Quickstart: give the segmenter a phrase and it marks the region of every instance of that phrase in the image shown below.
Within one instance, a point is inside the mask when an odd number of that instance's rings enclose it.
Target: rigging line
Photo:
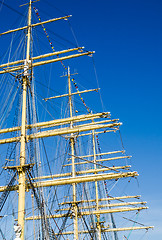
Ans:
[[[77,47],[79,47],[78,41],[75,34],[71,24],[69,20],[68,19],[68,23],[70,27],[72,34],[76,43]]]
[[[15,173],[8,184],[6,188],[3,192],[0,198],[0,212],[1,212],[6,201],[10,193],[10,187],[12,187],[16,179],[17,172],[15,172]]]
[[[48,28],[47,29],[48,31],[56,36],[66,42],[70,44],[74,47],[78,47],[78,46],[69,40],[56,33],[52,30]],[[54,41],[65,47],[66,45],[57,41],[53,38],[52,38]]]
[[[5,3],[4,4],[4,0],[3,2],[0,0],[0,4],[1,3],[13,11],[20,15],[24,17],[24,15],[12,7]]]
[[[123,150],[125,149],[124,146],[121,133],[120,128],[119,130],[119,134],[122,146]]]
[[[39,192],[39,196],[40,195],[42,199],[40,200],[36,192],[33,184],[31,180],[32,176],[30,171],[29,170],[28,168],[27,174],[29,181],[33,191],[34,195],[36,199],[37,204],[40,211],[42,217],[41,220],[43,220],[42,223],[42,230],[43,240],[44,238],[44,227],[47,233],[48,230],[52,230],[53,235],[55,238],[57,240],[57,238],[52,228],[49,224],[49,220],[47,223],[47,219],[45,217],[45,210],[44,206],[45,208],[44,204],[48,207],[46,203],[43,198],[43,197],[40,193],[39,189],[37,189],[37,192]],[[51,236],[48,234],[47,234],[50,238],[50,240],[52,236]]]
[[[31,239],[33,240],[34,238],[34,233],[25,238],[25,240],[33,238]],[[39,229],[35,232],[37,236],[38,235],[41,233],[40,232],[40,227],[38,226],[37,228]],[[39,235],[37,238],[37,240],[40,240],[40,236]],[[9,240],[13,240],[13,236],[12,238]],[[47,239],[42,239],[45,240]]]
[[[6,51],[2,54],[1,55],[0,59],[1,57],[2,59],[2,55],[4,60],[6,56],[8,51],[9,51],[9,47],[7,51]],[[13,24],[12,22],[12,25],[9,27],[12,28],[12,26],[15,26],[16,22],[20,19],[16,20]],[[15,44],[17,39],[19,38],[20,40],[20,37],[18,37],[14,40],[13,47]],[[13,33],[12,36],[15,36],[17,34]],[[19,27],[20,26],[22,22],[21,20]],[[13,58],[15,54],[15,52],[12,57]],[[26,11],[24,15],[26,16]],[[21,35],[23,34],[22,32]],[[21,52],[20,50],[19,53]],[[20,42],[21,44],[21,41]]]
[[[12,48],[14,35],[12,33],[12,36],[9,49],[8,59],[7,63],[9,63],[10,58],[11,54],[11,50]]]
[[[110,237],[107,232],[107,235],[106,232],[103,232],[101,233],[104,239],[105,240],[109,240],[110,238]],[[111,239],[112,239],[112,238],[111,237]]]
[[[65,153],[60,156],[56,158],[55,158],[51,160],[56,160],[60,158],[61,158],[61,156],[65,155]],[[42,166],[43,167],[47,165],[47,163],[40,166]],[[35,171],[36,171],[36,170],[35,169]]]
[[[3,166],[2,171],[1,169],[0,176],[2,174],[5,169],[3,168],[6,167],[9,162],[10,161],[6,161],[6,162]],[[19,142],[17,142],[12,150],[11,154],[10,152],[9,160],[10,158],[12,155],[12,154],[14,151],[18,143]]]
[[[13,92],[14,87],[14,83],[10,89],[7,85],[6,88],[8,87],[7,92],[8,90],[7,95],[7,96],[3,104],[3,106],[1,110],[1,118],[0,118],[2,122],[3,116],[4,114],[5,116],[5,112],[8,110],[6,109],[9,101],[14,91]],[[1,126],[2,128],[2,124],[1,122]],[[6,94],[5,92],[4,94]]]
[[[78,46],[71,41],[65,38],[52,30],[47,27],[46,30],[47,28],[48,32],[52,33],[53,35],[59,39],[63,40],[64,42],[69,43],[71,46],[76,47]],[[69,46],[64,43],[60,42],[60,41],[55,39],[55,38],[50,36],[51,40],[52,40],[56,43],[62,47],[67,47]],[[37,29],[38,32],[42,34],[40,35],[44,35],[41,31]]]
[[[9,46],[7,50],[5,50],[5,52],[1,54],[0,58],[2,58],[1,62],[3,62],[3,61],[7,55],[9,50]],[[23,38],[23,33],[21,33],[21,41],[20,41],[19,42],[19,46],[18,44],[17,49],[19,48],[23,40],[22,36]],[[13,46],[16,45],[18,38],[20,40],[20,38],[19,34],[16,39],[14,41]],[[15,53],[13,53],[12,58],[13,60],[17,51],[16,49]],[[14,32],[13,35],[15,34]],[[20,50],[19,53],[21,52]],[[3,59],[2,57],[3,55]]]
[[[4,111],[2,118],[1,116],[1,128],[4,122],[7,118],[11,110],[15,99],[17,94],[18,88],[17,88],[15,92],[13,97],[12,98],[9,106],[7,110],[6,109],[2,110]],[[9,98],[11,94],[7,97]]]
[[[61,172],[62,174],[63,166],[64,162],[65,162],[68,149],[68,145],[66,151],[64,155],[64,159],[60,173]],[[55,197],[56,193],[58,187],[55,187],[55,191],[54,195],[51,206],[50,210],[52,210]],[[58,203],[58,198],[56,200]]]
[[[52,118],[54,118],[51,114],[47,109],[48,108],[43,105],[44,103],[43,101],[42,103],[43,96],[37,93],[34,93],[35,97],[40,97],[38,98],[37,99],[43,107],[49,114]],[[49,103],[50,106],[53,110],[54,108],[57,113],[56,109],[53,107],[53,105]],[[57,104],[56,104],[54,105],[58,107],[57,108],[61,109],[60,108]],[[40,99],[39,100],[39,98],[40,98]]]
[[[129,240],[129,238],[133,230],[130,230],[130,232],[127,237],[128,240]],[[136,221],[139,215],[139,210],[137,213],[136,219]],[[135,220],[133,226],[134,227],[136,223],[136,222]]]
[[[91,215],[90,213],[90,223],[92,224],[93,228],[94,230],[95,228],[95,223],[93,217],[92,213]],[[84,193],[87,200],[88,200],[88,193],[87,193],[85,184],[84,182],[83,187]],[[76,156],[77,154],[77,150],[79,150],[75,147],[78,147],[76,146],[79,145],[78,140],[77,140],[75,144],[74,147],[75,152],[74,152]],[[81,192],[79,192],[78,195],[81,195]],[[95,238],[95,231],[93,235],[94,235]],[[90,206],[89,202],[88,205],[89,206]],[[77,145],[76,144],[77,142],[78,144]],[[78,208],[78,205],[77,206]]]
[[[49,115],[50,117],[51,115],[52,119],[55,119],[52,114],[48,111],[47,107],[44,106],[41,100],[42,100],[42,96],[38,94],[34,93],[35,96],[41,97],[41,99],[40,101],[38,97],[37,99],[38,101],[44,109],[46,112],[47,110],[47,112]],[[56,110],[56,108],[54,108],[52,104],[49,104],[51,107],[53,109],[58,113]],[[61,138],[65,138],[66,140],[66,137],[61,135],[60,136]],[[56,104],[55,107],[56,105],[58,109],[59,108],[60,109],[59,105],[58,107]]]
[[[58,186],[55,186],[54,189],[54,194],[50,209],[50,212],[52,210],[55,199],[55,197],[58,205],[59,210],[60,212],[60,208],[59,201],[57,196],[57,192],[56,192],[58,188]],[[63,164],[62,165],[63,165],[64,164],[66,157],[68,149],[68,145],[66,148],[67,148],[64,158]],[[62,173],[63,167],[63,166],[62,167],[60,172]],[[70,187],[69,188],[70,190]]]
[[[47,162],[47,163],[49,170],[51,177],[52,175],[52,173],[51,168],[49,162],[48,156],[47,153],[44,142],[43,138],[42,137],[42,142],[45,154]],[[41,131],[40,130],[40,132],[41,132]]]
[[[96,135],[96,137],[99,153],[100,151],[100,154],[102,153],[99,143],[98,135]],[[102,164],[103,167],[107,167],[107,168],[111,169],[113,168],[105,166]],[[102,155],[100,155],[100,158],[102,161]],[[116,172],[119,172],[117,169]],[[97,163],[96,162],[96,164],[97,164]]]
[[[45,33],[48,40],[50,44],[53,51],[55,51],[51,41],[50,42],[49,36],[46,30],[46,29],[43,24],[41,24],[42,28],[43,28],[44,32]],[[37,15],[39,22],[41,22],[41,19],[39,14],[38,9],[37,10],[34,6],[33,8],[34,10],[36,15]]]
[[[31,186],[36,200],[39,211],[40,211],[41,217],[42,233],[42,237],[44,237],[44,224],[46,228],[45,216],[44,213],[43,215],[44,211],[43,201],[40,201],[44,199],[39,200],[41,199],[39,199],[38,195],[40,195],[42,197],[40,194],[39,188],[38,190],[37,188],[38,194],[37,196],[37,194],[35,189],[33,185],[30,177],[31,173],[28,171],[27,170],[27,175]]]
[[[67,154],[67,151],[65,152],[59,156],[55,158],[51,159],[53,160],[56,160]],[[38,123],[38,116],[36,112],[36,117]],[[48,164],[44,164],[41,166],[46,166]]]
[[[53,91],[55,91],[51,89],[47,87],[47,83],[46,86],[42,83],[38,82],[40,81],[34,80],[37,82],[41,85],[47,88],[48,89],[52,90]],[[44,77],[46,81],[46,75],[44,73]],[[51,106],[52,109],[54,107],[50,104],[48,104]],[[38,42],[38,47],[39,45],[39,40]],[[42,99],[44,98],[40,95]],[[40,52],[40,48],[39,46],[39,50]],[[38,95],[37,93],[36,95]],[[38,39],[38,36],[37,37]],[[39,55],[39,54],[38,53],[38,55]],[[41,104],[42,104],[42,103],[41,102]],[[49,114],[50,116],[50,113]],[[52,115],[52,117],[53,117],[53,116]]]
[[[132,222],[135,223],[136,223],[142,226],[146,226],[143,224],[128,218],[124,217],[122,217],[122,218]]]
[[[84,100],[79,92],[80,92],[78,87],[73,77],[72,81],[76,89],[79,94],[78,94],[82,102],[86,108],[89,114],[90,113],[91,113],[90,109],[89,108],[86,104]]]
[[[65,228],[66,223],[69,215],[70,215],[71,207],[72,209],[72,203],[66,215],[65,214],[65,218],[62,224],[58,233],[58,240],[60,239],[62,233]]]
[[[82,198],[83,200],[84,196],[84,194],[87,201],[89,207],[90,205],[90,203],[88,201],[89,197],[89,193],[86,188],[86,184],[84,182],[83,185],[83,190],[77,191],[78,193],[78,197],[80,194],[80,198]],[[91,228],[95,230],[95,224],[93,214],[90,214],[89,218],[90,216],[90,223],[93,228]],[[76,149],[76,144],[75,147],[75,155],[77,155],[77,150],[79,149]],[[90,191],[91,188],[89,186],[88,190]],[[78,139],[77,142],[78,144]],[[84,222],[83,225],[84,227]],[[95,233],[94,234],[95,236]],[[95,238],[96,240],[96,237]]]
[[[16,107],[13,120],[13,126],[17,126],[19,125],[18,120],[19,111],[20,107],[21,95],[21,89],[19,89],[20,93],[19,91],[17,102]],[[16,152],[15,151],[16,147],[18,143],[18,142],[10,144],[9,144],[6,156],[6,159],[11,159],[13,153],[13,159],[15,159]],[[11,135],[12,137],[17,136],[18,136],[18,131],[14,132],[12,132]]]
[[[29,124],[30,126],[31,122],[31,111],[30,107],[29,94],[30,88],[31,87],[27,88],[27,103],[28,113],[28,117],[29,119],[28,118]],[[29,142],[29,148],[31,148],[27,150],[29,150],[29,154],[30,162],[32,162],[32,160],[34,157],[34,149],[33,151],[34,147],[33,140],[32,140],[30,141]],[[32,132],[32,130],[30,127],[29,129],[29,134],[33,133]]]
[[[93,214],[90,214],[90,218],[93,228],[94,230],[95,228],[95,223],[93,218]],[[84,192],[86,199],[87,201],[88,199],[88,195],[86,189],[85,182],[83,185]],[[90,206],[90,204],[88,201],[88,206]]]
[[[46,29],[42,23],[41,25],[48,40],[53,52],[55,52],[55,50],[52,43],[46,30]],[[41,19],[39,14],[38,9],[37,10],[34,6],[33,8],[38,18],[39,22],[41,22]],[[67,69],[64,64],[63,61],[60,61],[62,65],[65,69]],[[59,57],[59,55],[56,56]]]
[[[12,73],[7,71],[5,68],[0,67],[0,68],[8,73],[16,79],[16,75],[12,74]]]
[[[85,159],[81,157],[76,156],[71,154],[67,154],[76,158],[78,158],[85,161],[89,163],[92,163],[100,166],[108,169],[111,170],[118,172],[121,172],[118,170],[114,169],[111,167],[106,166],[102,164],[96,163],[93,162],[95,161],[92,161]]]
[[[49,91],[50,93],[49,89],[50,91],[49,87],[51,83],[51,79],[52,71],[52,65],[50,65],[49,77],[48,84],[47,93],[46,93],[49,98]]]
[[[47,86],[40,82],[36,80],[35,81],[46,88],[48,88]],[[49,88],[49,89],[54,92],[60,95],[61,95],[61,93],[52,89],[53,88]],[[74,101],[74,102],[82,106],[83,106],[79,101],[75,100]],[[41,94],[40,97],[42,97]],[[38,94],[37,93],[37,95],[38,95]],[[52,108],[52,105],[51,106]],[[58,107],[58,106],[57,105],[57,107]],[[79,112],[80,112],[80,111],[79,110]]]
[[[36,93],[33,94],[36,96],[41,97],[41,99],[40,101],[38,97],[37,99],[40,104],[40,105],[44,108],[45,112],[46,110],[49,115],[50,116],[53,118],[54,118],[50,112],[48,111],[47,107],[44,106],[41,100],[42,100],[42,96]],[[52,106],[51,105],[51,107],[52,107]]]
[[[48,2],[46,3],[50,5],[64,15],[68,15],[68,14],[64,12],[52,4],[47,1],[43,0],[46,2]],[[73,45],[75,46],[78,46],[78,42],[75,35],[75,37],[74,37],[75,33],[74,35],[74,30],[73,33],[72,32],[74,38],[77,44],[77,45],[74,45],[74,43],[70,42],[71,41],[64,39],[66,38],[61,38],[66,41],[67,41]],[[48,29],[48,31],[49,31],[60,37],[60,36],[55,33],[52,31]],[[71,24],[69,23],[69,19],[68,22],[70,26]]]
[[[110,193],[115,186],[119,181],[119,179],[114,181],[116,182],[112,184],[114,185],[110,188],[109,193]]]
[[[44,84],[36,80],[35,79],[36,82],[46,88],[50,88],[48,89],[50,90],[60,95],[61,95],[61,93],[53,89],[48,87]]]
[[[94,236],[93,236],[95,233],[96,232],[92,233],[94,234],[92,235],[90,230],[89,229],[85,219],[84,215],[82,215],[78,206],[78,204],[76,204],[78,209],[78,211],[80,214],[84,222],[90,236],[92,240],[94,239]]]
[[[47,28],[48,32],[50,32],[56,36],[54,37],[57,37],[67,42],[68,44],[69,42],[72,46],[76,47],[76,45],[68,40],[60,36],[59,34],[55,33],[51,30]],[[50,35],[51,39],[52,40],[60,46],[66,48],[68,48],[68,46],[64,44],[61,42],[60,42],[52,37]],[[40,30],[35,28],[35,30],[34,28],[35,32],[36,36],[38,31],[42,36],[44,36],[44,32],[43,34],[41,30],[40,32]],[[41,40],[40,39],[38,40],[44,44],[45,47],[45,43]],[[47,48],[47,45],[46,46]]]
[[[63,40],[65,40],[66,41],[75,46],[79,46],[76,36],[69,21],[68,22],[68,23],[70,27],[72,34],[76,43],[76,45],[74,45],[75,44],[70,41],[55,33],[54,32],[55,36],[57,36]],[[66,15],[66,14],[62,12],[62,11],[55,7],[51,4],[48,4],[52,6],[65,15]],[[47,15],[49,16],[50,15],[45,12],[46,11],[41,10],[41,12],[43,12]],[[55,39],[54,41],[56,41]],[[57,43],[59,43],[58,41]]]
[[[31,163],[33,158],[31,157],[30,150],[27,144],[26,144],[27,149],[29,156],[30,161]],[[27,141],[25,142],[27,143]]]
[[[0,232],[3,239],[3,240],[7,240],[6,239],[3,233],[1,228],[0,227]]]
[[[105,180],[104,179],[104,184],[106,192],[107,197],[109,197],[109,194],[112,189],[117,183],[119,179],[115,182],[115,183],[113,187],[108,191],[107,184]],[[113,228],[116,228],[116,226],[113,214],[111,212],[110,215]],[[101,148],[99,143],[99,139],[97,134],[96,136],[97,144],[99,152],[102,153]],[[118,240],[119,239],[118,236],[117,232],[114,232],[114,236],[115,240]],[[100,159],[102,159],[102,155],[100,155]],[[110,204],[110,200],[108,200],[108,204]],[[112,208],[110,207],[109,207],[110,209]]]
[[[52,172],[50,166],[47,154],[44,142],[43,138],[42,141],[45,153],[47,159],[47,163],[50,171],[51,176],[52,176]],[[55,196],[56,198],[57,203],[58,201],[57,194],[56,193],[57,189],[55,186],[54,190],[55,188],[55,192],[53,200],[54,200]],[[36,117],[38,122],[38,117],[36,112]],[[65,154],[66,154],[66,153],[65,152]],[[52,189],[52,188],[51,187],[51,189]]]
[[[13,213],[11,213],[6,215],[3,217],[8,217],[13,215]],[[61,197],[57,200],[64,200],[65,198],[66,197]],[[32,207],[28,207],[28,208],[25,209],[27,210],[32,210]],[[81,189],[80,192],[78,190],[78,194],[82,195],[81,194]],[[19,212],[17,211],[15,211],[15,214]],[[89,188],[91,190],[94,188]],[[85,198],[88,199],[88,196]],[[37,209],[39,208],[35,208],[35,210]],[[49,203],[51,202],[50,200]],[[110,197],[112,197],[111,195]],[[70,188],[70,187],[69,186],[69,188]],[[124,202],[124,201],[123,200],[123,202]],[[51,211],[50,210],[50,212],[51,212]],[[52,215],[52,214],[51,213],[51,215]],[[92,215],[92,214],[91,213],[91,215]],[[120,215],[120,217],[121,217],[121,216]]]
[[[58,229],[60,232],[60,229],[55,219],[53,218],[52,218]],[[45,201],[45,204],[50,214],[51,216],[52,214],[52,213],[48,207],[47,203]],[[66,238],[62,235],[62,236],[64,239]],[[57,238],[56,237],[56,239],[57,239]]]
[[[39,94],[35,93],[34,94],[35,97],[39,96],[37,97],[40,97],[41,100],[40,100],[37,98],[37,99],[44,108],[49,114],[52,118],[54,118],[51,114],[43,104],[41,101],[43,97]],[[30,87],[30,92],[32,96],[33,94],[31,88]],[[49,104],[51,107],[51,108],[55,109],[52,107],[52,104]],[[39,81],[34,80],[37,82]],[[40,84],[41,84],[41,83],[40,82]],[[57,105],[57,107],[58,107],[58,106]]]
[[[146,232],[141,236],[139,240],[142,240],[148,232],[148,230],[146,230]]]
[[[18,118],[19,112],[18,112],[19,110],[21,98],[21,89],[19,89],[20,93],[19,91],[17,102],[15,111],[13,121],[13,126],[17,126],[19,125],[18,122]],[[13,159],[15,159],[15,150],[18,143],[18,142],[10,144],[9,145],[7,150],[6,159],[11,159],[12,153],[13,155]],[[13,138],[16,134],[16,137],[18,132],[12,132],[11,135]]]
[[[67,153],[67,151],[65,152],[59,156],[55,158],[54,157],[51,161],[57,160],[57,159],[61,158],[61,157],[66,155]],[[48,163],[44,164],[41,166],[46,166],[47,164]],[[77,157],[76,155],[75,157]],[[83,144],[82,143],[82,145],[83,145]],[[85,160],[85,159],[84,158],[84,160]],[[103,165],[102,164],[102,166],[103,166]],[[63,167],[62,168],[63,170]],[[35,169],[35,171],[36,171],[36,170]]]
[[[96,68],[94,58],[92,54],[92,59],[94,70],[97,83],[99,90],[100,101],[101,101],[103,112],[105,108],[103,102],[100,89],[99,86],[99,82]]]
[[[4,0],[1,2],[0,10],[0,12],[3,6]]]
[[[46,3],[54,8],[62,14],[67,15],[69,15],[63,11],[55,6],[50,2],[46,0],[43,1],[46,2]]]
[[[19,36],[14,40],[13,47],[16,42],[17,44],[17,40],[19,40],[19,43],[16,50],[15,51],[12,56],[13,62],[15,58],[16,60],[16,56],[17,57],[19,53],[23,53],[24,49],[25,51],[25,46],[26,46],[24,42],[25,42],[25,38],[23,34],[22,32],[21,36]],[[21,58],[24,59],[24,57]],[[21,56],[23,56],[22,54]]]

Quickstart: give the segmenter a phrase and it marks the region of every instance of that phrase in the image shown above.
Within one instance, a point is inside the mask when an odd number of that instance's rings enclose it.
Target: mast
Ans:
[[[77,211],[76,196],[76,184],[74,183],[72,184],[73,190],[73,202],[74,224],[74,240],[78,240],[78,215]],[[75,164],[74,149],[74,145],[75,145],[73,133],[71,133],[70,140],[71,151],[72,159],[72,176],[73,178],[76,177],[75,168]],[[72,106],[72,99],[71,90],[70,73],[70,69],[68,65],[68,81],[69,97],[69,101],[70,115],[71,119],[73,117]],[[73,121],[71,121],[70,124],[70,128],[73,128]]]
[[[25,217],[25,170],[24,166],[26,161],[25,147],[26,135],[26,98],[27,90],[28,74],[29,62],[30,48],[31,28],[31,0],[30,0],[28,14],[28,25],[27,38],[27,42],[26,59],[24,65],[24,75],[22,79],[23,94],[22,113],[21,127],[20,150],[20,169],[18,173],[19,173],[19,188],[18,207],[18,224],[21,226],[22,230],[21,236],[21,240],[24,240]]]
[[[100,214],[96,214],[97,221],[96,226],[97,224],[97,239],[100,240],[101,240],[101,233],[100,218]],[[95,134],[94,129],[92,132],[93,146],[94,162],[94,168],[96,171],[96,154],[95,139]],[[99,204],[98,189],[98,185],[97,181],[95,181],[95,185],[96,197],[96,209],[98,212],[99,208]]]

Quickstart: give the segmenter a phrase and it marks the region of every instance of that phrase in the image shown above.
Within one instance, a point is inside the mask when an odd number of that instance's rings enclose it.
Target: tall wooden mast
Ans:
[[[27,38],[27,42],[26,59],[24,65],[24,75],[22,79],[23,94],[22,111],[21,129],[20,148],[20,161],[19,180],[19,188],[18,211],[18,224],[22,227],[21,240],[24,240],[25,217],[25,169],[24,167],[26,159],[25,149],[26,133],[26,97],[28,78],[29,58],[30,52],[30,48],[31,28],[31,0],[30,0],[28,14],[28,25]]]
[[[72,184],[73,190],[73,206],[74,222],[74,240],[78,240],[78,218],[77,214],[78,210],[77,212],[76,197],[76,184],[74,183]],[[76,177],[75,168],[74,146],[75,142],[74,144],[74,138],[73,133],[71,133],[70,140],[71,149],[72,161],[72,177]],[[73,116],[72,102],[71,87],[70,72],[70,68],[68,66],[68,80],[69,96],[69,101],[70,115],[71,119]],[[73,121],[71,121],[70,124],[70,128],[73,128]]]
[[[97,224],[97,239],[100,240],[101,240],[101,233],[100,218],[100,214],[96,214],[97,221],[96,226]],[[94,168],[96,171],[96,153],[95,138],[95,133],[93,129],[92,133],[93,147],[94,163]],[[98,183],[99,182],[95,181],[95,185],[96,197],[96,209],[98,212],[99,208],[99,203],[98,188]]]

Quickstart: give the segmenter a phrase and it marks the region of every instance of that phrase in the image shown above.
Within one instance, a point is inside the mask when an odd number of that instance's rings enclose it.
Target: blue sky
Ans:
[[[36,4],[41,14],[43,20],[54,17],[63,16],[63,13],[72,14],[70,22],[80,46],[85,46],[86,49],[95,51],[94,60],[104,105],[104,110],[110,111],[113,117],[119,117],[123,125],[121,129],[122,136],[127,152],[133,156],[132,164],[134,169],[138,171],[139,175],[140,191],[144,200],[148,202],[149,209],[147,212],[147,217],[150,225],[154,225],[156,228],[147,235],[147,240],[155,239],[162,240],[162,193],[161,189],[162,181],[162,164],[161,160],[162,152],[162,127],[161,123],[162,115],[161,107],[162,75],[162,9],[162,1],[158,0],[128,0],[105,0],[95,1],[89,0],[85,1],[77,0],[66,0],[44,1],[42,0]],[[0,3],[0,9],[1,32],[12,27],[13,22],[17,19],[21,19],[20,15],[11,9]],[[25,7],[19,8],[19,5],[27,1],[22,1],[4,0],[4,2],[21,13],[23,13]],[[85,80],[84,84],[90,88],[96,87],[97,83],[90,80],[89,82]],[[87,79],[91,78],[91,74],[87,73]],[[49,6],[50,1],[56,8]],[[97,108],[102,107],[99,102]],[[83,74],[86,75],[85,69]],[[84,62],[81,66],[84,67]]]

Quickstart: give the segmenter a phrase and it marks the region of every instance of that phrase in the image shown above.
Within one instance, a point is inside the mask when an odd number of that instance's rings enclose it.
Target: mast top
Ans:
[[[30,0],[30,2],[25,4],[20,5],[19,7],[25,6],[26,5],[32,4],[32,3],[40,1],[41,0],[32,1]]]

